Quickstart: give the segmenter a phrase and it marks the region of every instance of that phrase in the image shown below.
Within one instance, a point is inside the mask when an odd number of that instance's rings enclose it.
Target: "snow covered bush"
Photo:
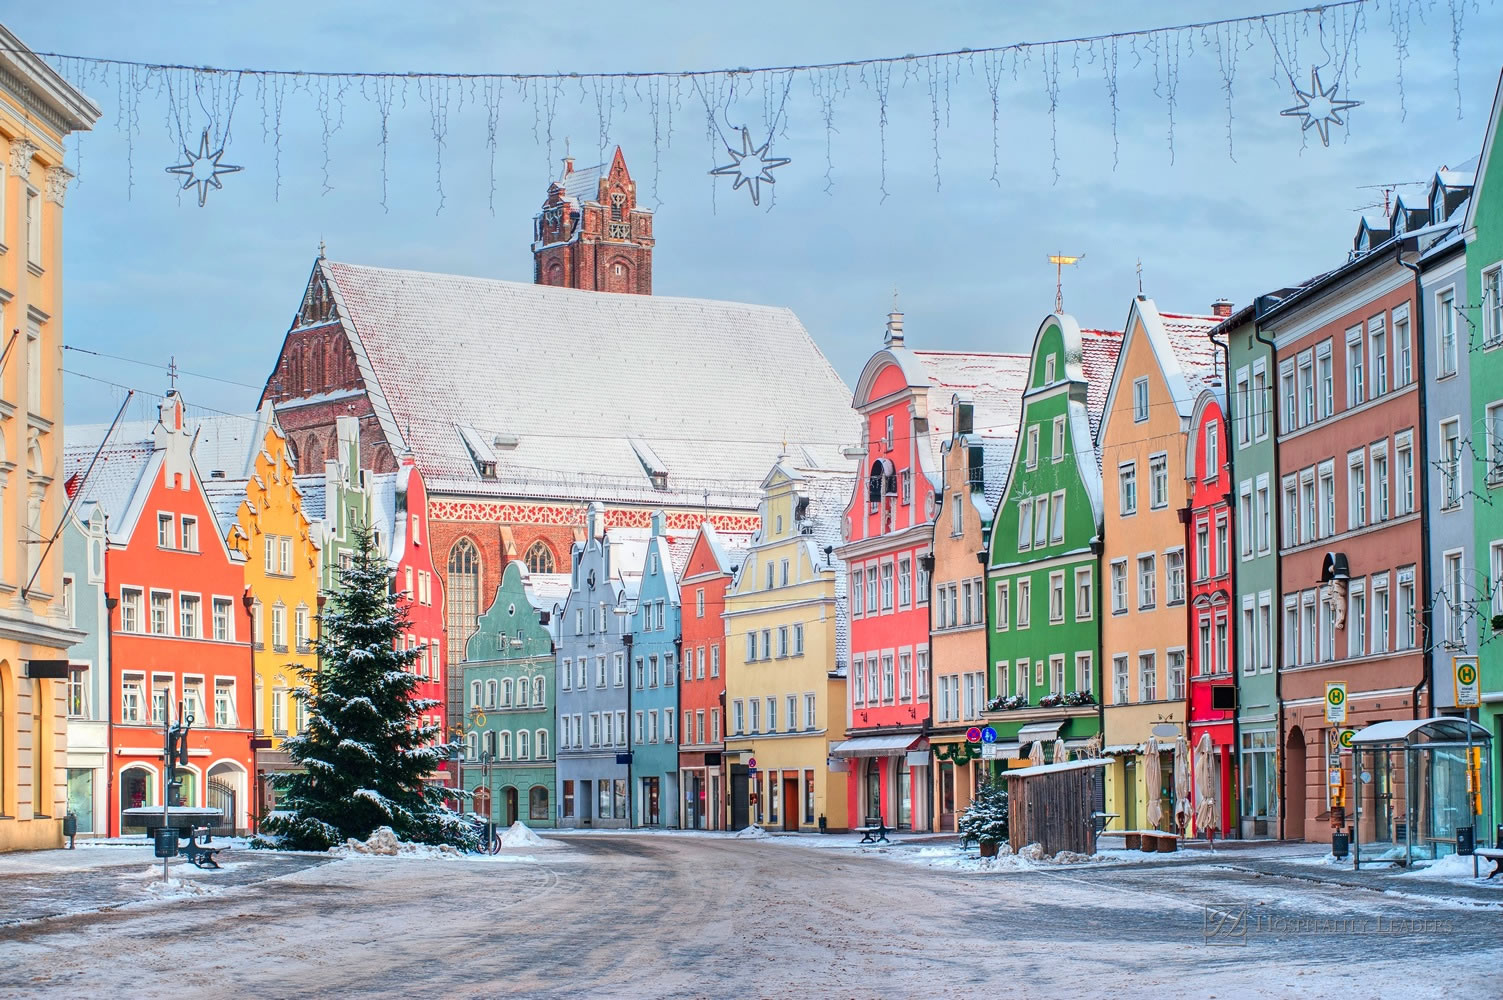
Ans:
[[[963,839],[984,843],[1000,844],[1008,839],[1008,796],[1005,784],[988,780],[979,787],[970,805],[957,821],[957,830]]]
[[[990,700],[985,707],[985,711],[999,711],[1019,709],[1029,707],[1028,698],[1024,693],[1011,696],[1000,695]]]
[[[437,701],[412,697],[418,678],[411,668],[420,651],[404,647],[401,638],[410,626],[404,599],[393,593],[385,560],[376,552],[369,530],[361,530],[353,563],[341,573],[341,588],[331,596],[319,619],[319,668],[305,668],[293,696],[309,707],[305,729],[281,744],[299,769],[273,777],[279,794],[278,811],[267,817],[253,846],[322,851],[351,839],[365,842],[377,829],[388,826],[400,841],[470,847],[478,841],[474,826],[442,803],[446,792],[426,780],[458,747],[442,740],[442,727],[423,723],[422,714],[437,706]]]

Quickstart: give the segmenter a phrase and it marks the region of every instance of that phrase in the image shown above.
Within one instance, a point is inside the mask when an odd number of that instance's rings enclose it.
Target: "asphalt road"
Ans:
[[[0,925],[0,996],[139,997],[701,997],[1241,997],[1497,996],[1503,967],[1503,910],[1229,867],[1144,865],[967,875],[882,857],[749,840],[660,836],[572,836],[521,859],[360,859],[266,874],[205,897]]]

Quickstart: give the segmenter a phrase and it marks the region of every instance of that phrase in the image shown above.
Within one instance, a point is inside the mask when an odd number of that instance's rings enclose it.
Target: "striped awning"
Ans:
[[[922,735],[914,734],[898,734],[894,735],[859,737],[846,740],[831,746],[830,755],[836,757],[864,757],[897,756],[905,754],[912,749],[923,739]]]

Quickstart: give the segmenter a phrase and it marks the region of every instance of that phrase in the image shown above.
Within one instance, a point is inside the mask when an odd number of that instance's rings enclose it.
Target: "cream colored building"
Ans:
[[[62,543],[52,544],[67,503],[61,480],[63,406],[61,373],[62,317],[62,212],[69,173],[64,166],[64,140],[69,133],[91,128],[101,111],[0,25],[0,336],[4,358],[0,371],[0,851],[61,846],[66,800],[66,650],[82,636],[70,626],[62,580]]]

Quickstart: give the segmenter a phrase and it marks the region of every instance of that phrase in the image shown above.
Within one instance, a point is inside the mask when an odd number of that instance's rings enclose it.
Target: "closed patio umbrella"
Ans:
[[[1043,745],[1041,740],[1034,740],[1030,752],[1030,764],[1033,766],[1040,766],[1044,764]]]
[[[1053,748],[1053,753],[1052,762],[1057,763],[1061,763],[1068,760],[1068,751],[1063,739],[1056,739]]]
[[[1176,737],[1174,748],[1174,786],[1176,822],[1183,834],[1187,831],[1193,815],[1190,754],[1187,740],[1182,734]]]
[[[1161,773],[1158,741],[1156,737],[1150,736],[1145,745],[1143,753],[1144,759],[1143,776],[1146,798],[1146,807],[1145,818],[1150,829],[1157,829],[1162,820],[1163,814],[1160,790],[1162,778]]]
[[[1206,731],[1197,743],[1195,751],[1196,821],[1197,832],[1210,838],[1217,828],[1220,811],[1217,801],[1217,792],[1214,768],[1214,747],[1210,734]]]

